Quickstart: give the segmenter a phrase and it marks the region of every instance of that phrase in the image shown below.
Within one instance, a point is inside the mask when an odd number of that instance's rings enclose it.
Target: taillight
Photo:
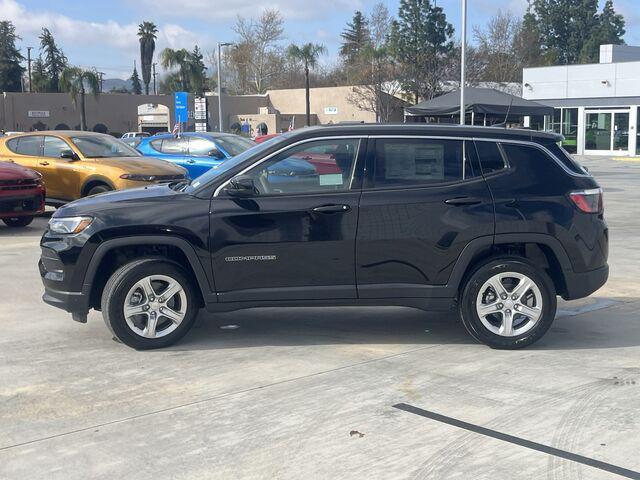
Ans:
[[[593,189],[570,192],[569,197],[577,208],[581,211],[587,213],[603,213],[603,191],[601,187]]]

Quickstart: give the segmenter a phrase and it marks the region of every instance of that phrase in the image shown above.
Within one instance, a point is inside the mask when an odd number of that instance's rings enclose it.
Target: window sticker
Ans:
[[[341,172],[340,174],[327,174],[319,175],[319,180],[320,186],[339,186],[343,185],[343,180]]]

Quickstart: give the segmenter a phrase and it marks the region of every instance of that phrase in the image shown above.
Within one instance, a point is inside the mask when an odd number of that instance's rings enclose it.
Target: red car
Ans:
[[[309,151],[302,152],[295,158],[299,158],[308,162],[314,166],[318,175],[333,174],[340,174],[342,171],[336,163],[336,160],[334,155],[321,152],[315,152],[312,147]],[[253,139],[257,143],[261,143],[275,137],[279,136],[281,134],[276,133],[274,134],[270,134],[258,136]]]
[[[23,227],[29,225],[33,220],[34,216],[44,212],[45,187],[41,175],[37,172],[10,162],[0,162],[0,218],[8,227]]]

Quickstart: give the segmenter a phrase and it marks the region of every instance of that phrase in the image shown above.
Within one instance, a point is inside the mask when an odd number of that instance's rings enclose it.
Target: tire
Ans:
[[[89,190],[85,196],[88,196],[95,195],[111,191],[113,190],[111,187],[105,184],[101,184],[95,186],[90,189]]]
[[[2,218],[3,222],[9,227],[14,228],[26,227],[33,222],[34,217],[26,216],[16,217]]]
[[[193,285],[184,269],[177,264],[154,258],[146,258],[132,261],[117,269],[108,280],[102,293],[101,304],[104,321],[111,332],[120,342],[139,350],[162,348],[176,343],[187,333],[193,324],[199,310],[197,296]],[[176,282],[182,290],[166,298],[161,296],[172,282]],[[162,311],[169,312],[176,317],[182,312],[183,316],[180,322],[172,321],[169,317],[165,317]],[[133,315],[125,315],[125,306],[138,310],[148,308]],[[148,293],[148,284],[145,279],[150,279],[152,293]],[[150,323],[150,318],[157,318],[156,323]]]
[[[501,257],[489,261],[476,268],[469,276],[462,290],[459,305],[461,321],[469,333],[478,341],[496,349],[517,349],[526,347],[538,341],[547,331],[555,318],[557,302],[554,284],[544,270],[536,267],[523,258],[517,257]],[[496,296],[496,289],[501,290],[500,294]]]

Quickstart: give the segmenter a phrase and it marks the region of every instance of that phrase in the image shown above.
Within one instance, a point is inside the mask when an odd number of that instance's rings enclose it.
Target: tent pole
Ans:
[[[483,126],[485,126],[486,128],[487,124],[487,116],[485,112],[484,117]]]
[[[460,94],[460,124],[463,125],[466,123],[465,112],[465,91],[466,47],[466,30],[467,2],[466,0],[462,0],[462,13],[461,20],[462,24],[461,33],[461,71]],[[472,116],[473,118],[473,111]]]

